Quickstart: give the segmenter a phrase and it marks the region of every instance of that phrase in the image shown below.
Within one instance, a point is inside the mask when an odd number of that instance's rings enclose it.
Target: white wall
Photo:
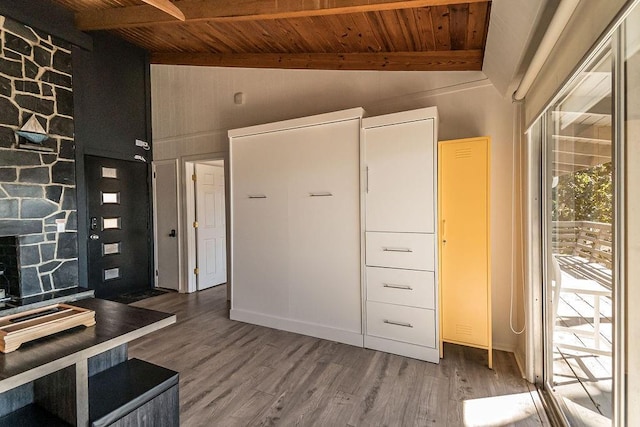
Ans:
[[[435,105],[439,110],[440,119],[439,130],[441,140],[487,135],[492,138],[492,186],[491,190],[492,230],[493,335],[496,348],[515,350],[517,337],[509,329],[509,308],[513,258],[511,225],[513,196],[517,190],[512,178],[513,159],[512,126],[513,107],[510,100],[503,98],[481,72],[373,72],[341,71],[278,70],[169,66],[154,65],[151,70],[154,160],[177,158],[184,156],[228,151],[227,130],[236,128],[360,106],[364,107],[369,116]],[[236,92],[244,92],[244,105],[234,105],[233,99]],[[515,289],[521,289],[519,280]]]

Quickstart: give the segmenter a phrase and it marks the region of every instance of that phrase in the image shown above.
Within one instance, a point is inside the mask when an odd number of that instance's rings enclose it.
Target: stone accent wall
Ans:
[[[0,236],[18,236],[20,271],[20,296],[24,297],[55,290],[78,286],[78,254],[75,179],[75,156],[71,56],[71,47],[68,43],[4,17],[0,16]],[[19,142],[15,133],[34,113],[50,138],[41,145],[54,151],[40,152],[19,148]],[[66,232],[57,232],[56,220],[64,220]]]

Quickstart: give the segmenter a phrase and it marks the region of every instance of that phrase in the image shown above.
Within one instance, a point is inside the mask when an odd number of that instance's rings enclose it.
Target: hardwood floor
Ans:
[[[438,365],[380,352],[229,320],[225,287],[218,287],[188,295],[171,293],[141,301],[134,305],[177,314],[178,323],[129,344],[128,354],[180,372],[181,426],[303,425],[346,426],[414,426],[509,425],[528,426],[543,425],[536,390],[521,378],[513,354],[499,351],[494,351],[494,371],[486,367],[486,351],[453,345],[445,345],[445,357]]]

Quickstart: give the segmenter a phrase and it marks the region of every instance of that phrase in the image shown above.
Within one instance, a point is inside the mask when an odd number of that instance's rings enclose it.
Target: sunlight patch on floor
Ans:
[[[526,392],[525,393],[513,394],[474,399],[465,400],[463,406],[464,426],[497,426],[510,425],[530,418],[539,424],[539,419],[530,393]]]

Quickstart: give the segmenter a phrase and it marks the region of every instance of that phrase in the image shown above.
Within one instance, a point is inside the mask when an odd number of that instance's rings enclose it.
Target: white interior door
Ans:
[[[156,267],[156,287],[179,290],[179,280],[180,270],[179,266],[178,211],[178,202],[177,165],[175,161],[166,161],[162,162],[154,162],[153,166],[154,174],[154,196]]]
[[[201,164],[195,164],[196,176],[196,219],[198,226],[196,231],[197,239],[197,266],[198,270],[197,281],[198,290],[204,289],[224,283],[227,279],[226,268],[226,236],[224,167]]]

